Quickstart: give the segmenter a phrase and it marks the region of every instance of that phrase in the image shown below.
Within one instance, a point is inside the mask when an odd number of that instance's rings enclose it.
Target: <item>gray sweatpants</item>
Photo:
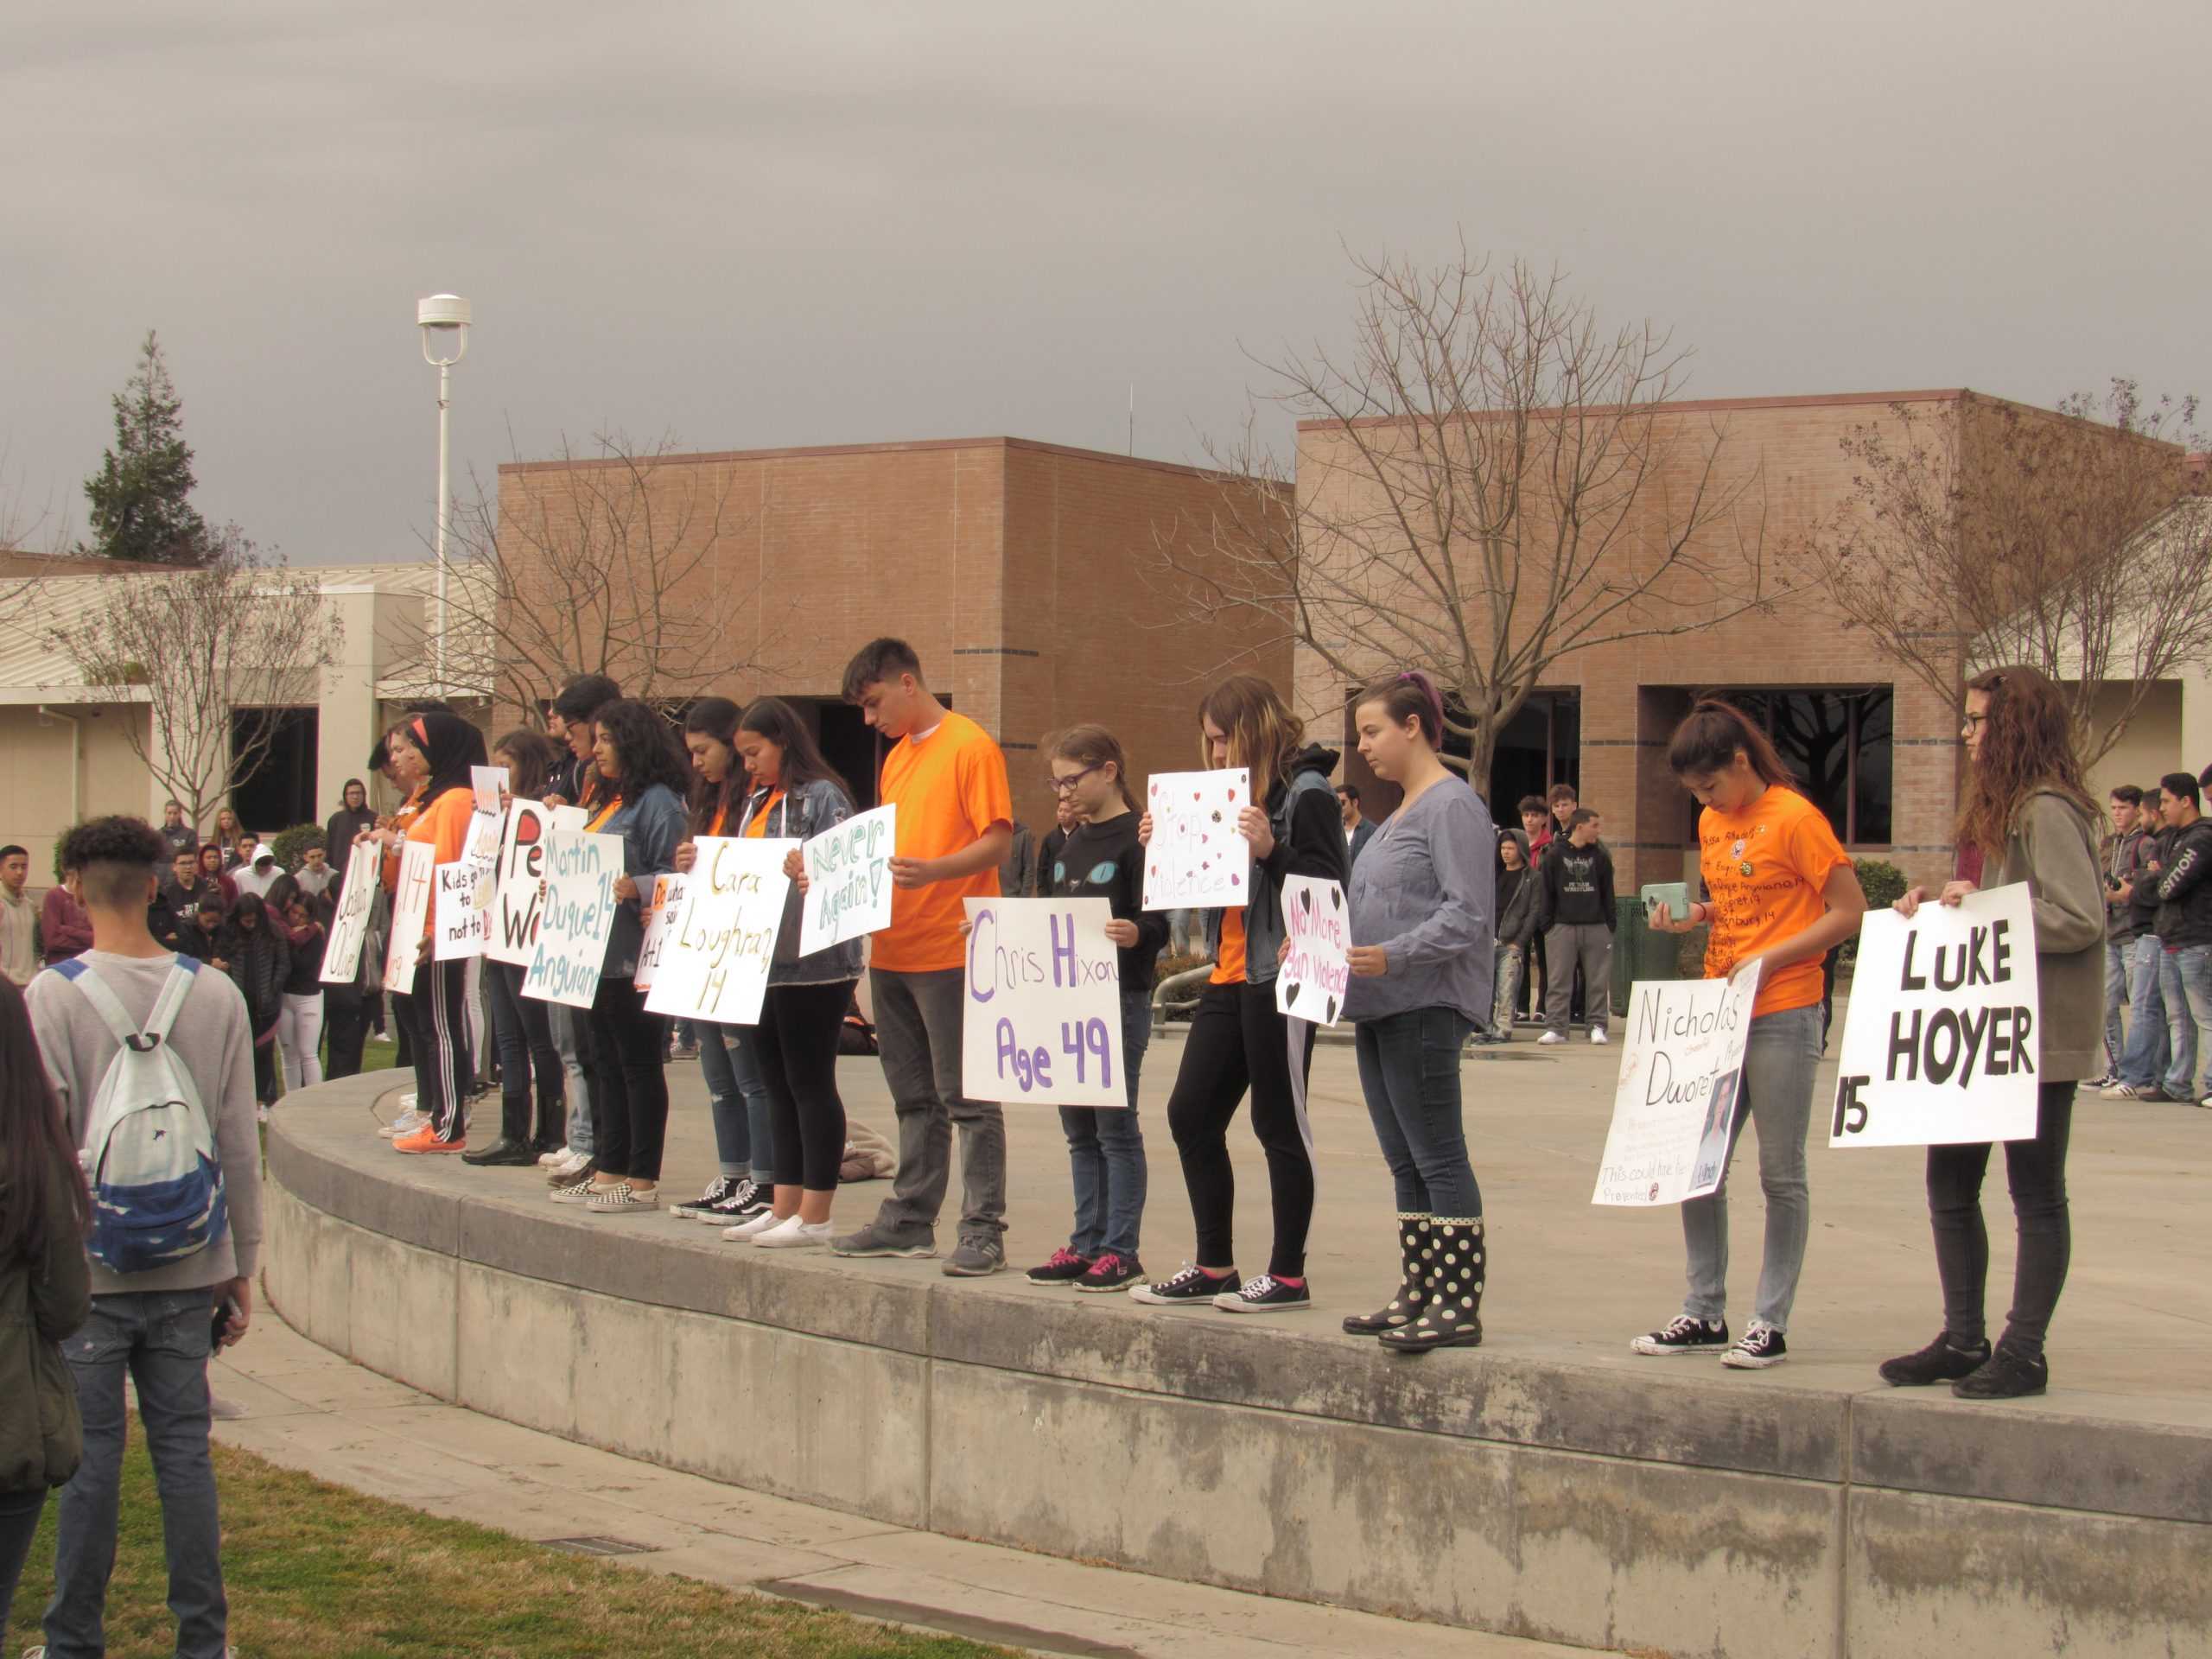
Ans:
[[[971,1099],[963,1094],[964,969],[903,973],[870,968],[869,976],[880,1058],[899,1122],[899,1160],[892,1192],[879,1209],[878,1229],[899,1235],[933,1229],[949,1187],[953,1129],[960,1128],[963,1201],[958,1234],[995,1238],[1005,1231],[1006,1136],[1001,1105]]]
[[[1550,927],[1545,936],[1545,956],[1548,976],[1546,1008],[1547,1028],[1563,1036],[1567,1034],[1576,965],[1581,965],[1585,988],[1585,1012],[1592,1030],[1607,1030],[1611,994],[1611,931],[1602,925],[1558,924]]]

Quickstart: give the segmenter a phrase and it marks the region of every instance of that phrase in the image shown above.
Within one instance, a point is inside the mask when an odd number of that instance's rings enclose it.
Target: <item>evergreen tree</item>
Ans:
[[[155,333],[149,330],[143,341],[139,365],[121,393],[112,397],[117,442],[105,453],[100,471],[86,481],[93,540],[88,550],[111,558],[189,567],[205,563],[209,549],[208,528],[188,499],[194,486],[192,450],[181,434],[181,405]]]

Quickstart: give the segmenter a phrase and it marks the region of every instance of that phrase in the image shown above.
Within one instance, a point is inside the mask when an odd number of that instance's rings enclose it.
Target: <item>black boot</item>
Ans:
[[[1486,1277],[1486,1243],[1482,1218],[1433,1219],[1429,1230],[1426,1307],[1410,1324],[1379,1332],[1380,1344],[1394,1352],[1414,1355],[1449,1345],[1478,1345],[1482,1339],[1479,1309]]]
[[[1387,1306],[1368,1316],[1347,1316],[1342,1322],[1343,1330],[1352,1335],[1376,1335],[1409,1324],[1426,1306],[1425,1276],[1434,1264],[1423,1260],[1424,1251],[1430,1248],[1430,1216],[1402,1212],[1398,1216],[1402,1255],[1402,1284],[1395,1296]]]
[[[501,1138],[487,1147],[463,1152],[461,1155],[463,1162],[474,1166],[535,1166],[537,1155],[528,1142]]]

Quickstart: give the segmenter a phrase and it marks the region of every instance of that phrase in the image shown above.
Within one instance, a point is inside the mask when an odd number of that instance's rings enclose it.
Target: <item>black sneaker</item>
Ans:
[[[718,1175],[709,1186],[700,1198],[693,1202],[670,1207],[668,1213],[673,1217],[696,1218],[709,1211],[712,1206],[728,1197],[738,1184],[730,1178]]]
[[[768,1211],[771,1207],[771,1194],[747,1177],[735,1181],[728,1192],[713,1205],[702,1207],[697,1212],[697,1219],[726,1226],[747,1222]]]
[[[1307,1286],[1291,1286],[1265,1273],[1235,1291],[1221,1293],[1213,1298],[1215,1306],[1224,1311],[1238,1313],[1255,1313],[1299,1310],[1311,1307],[1312,1299]]]
[[[1082,1277],[1075,1281],[1074,1288],[1079,1292],[1097,1294],[1120,1292],[1141,1281],[1144,1270],[1136,1258],[1109,1251],[1098,1257]]]
[[[1027,1270],[1026,1276],[1030,1282],[1040,1284],[1060,1284],[1070,1283],[1081,1278],[1089,1271],[1092,1264],[1091,1259],[1084,1257],[1064,1245],[1057,1249],[1047,1262]]]
[[[1166,1281],[1135,1285],[1128,1293],[1133,1300],[1147,1305],[1166,1306],[1189,1306],[1211,1304],[1224,1286],[1234,1286],[1237,1281],[1234,1268],[1218,1276],[1192,1265],[1187,1265]]]
[[[1947,1333],[1940,1333],[1933,1342],[1916,1352],[1885,1360],[1877,1370],[1881,1378],[1893,1387],[1920,1387],[1946,1381],[1955,1381],[1972,1374],[1992,1357],[1986,1339],[1970,1348],[1953,1344]]]
[[[1971,1400],[2000,1400],[2041,1395],[2046,1391],[2049,1365],[2042,1355],[2031,1356],[2000,1343],[1980,1367],[1952,1384],[1954,1396]]]
[[[1630,1346],[1635,1353],[1651,1357],[1719,1352],[1732,1345],[1729,1331],[1725,1320],[1709,1322],[1685,1314],[1677,1317],[1665,1327],[1634,1339]]]
[[[1758,1319],[1751,1320],[1743,1336],[1721,1356],[1723,1365],[1735,1369],[1764,1369],[1782,1363],[1788,1356],[1783,1333]]]

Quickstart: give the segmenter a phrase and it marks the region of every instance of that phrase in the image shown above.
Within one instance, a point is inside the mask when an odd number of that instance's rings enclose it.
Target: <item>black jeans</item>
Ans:
[[[405,1016],[412,1033],[413,1068],[416,1082],[417,1109],[427,1114],[436,1140],[448,1142],[466,1137],[465,1119],[473,1073],[466,1014],[466,960],[424,963],[416,969],[412,994],[404,1000]]]
[[[817,1192],[834,1191],[838,1184],[846,1135],[846,1116],[836,1081],[836,1042],[844,1014],[853,994],[852,980],[827,984],[770,986],[752,1036],[772,1109],[775,1185]]]
[[[1454,1008],[1427,1006],[1358,1023],[1354,1030],[1357,1065],[1366,1102],[1394,1185],[1400,1212],[1470,1222],[1482,1217],[1481,1197],[1469,1160],[1463,1125],[1460,1072],[1461,1047],[1471,1026]]]
[[[1305,1091],[1314,1027],[1286,1019],[1275,1009],[1274,985],[1242,983],[1208,987],[1195,1010],[1168,1107],[1169,1124],[1180,1159],[1196,1225],[1198,1264],[1226,1268],[1235,1264],[1233,1240],[1234,1176],[1226,1141],[1226,1129],[1249,1089],[1252,1126],[1266,1155],[1274,1209],[1274,1237],[1268,1270],[1275,1277],[1301,1278],[1314,1198],[1314,1179],[1305,1121]]]
[[[595,1158],[602,1173],[658,1184],[662,1166],[670,1098],[664,1064],[670,1021],[664,1016],[645,1011],[645,996],[625,974],[602,976],[589,1018],[596,1078]]]
[[[324,1075],[326,1082],[360,1073],[368,1023],[367,1001],[358,982],[325,986],[325,1030],[327,1041]]]
[[[2033,1140],[2005,1142],[2007,1176],[2018,1229],[2015,1285],[2004,1342],[2018,1351],[2039,1357],[2067,1272],[2070,1255],[2070,1219],[2064,1172],[2076,1083],[2044,1083],[2039,1089],[2038,1132]],[[1943,1290],[1946,1334],[1956,1345],[1974,1345],[1986,1338],[1985,1294],[1990,1251],[1980,1198],[1991,1150],[1990,1143],[1929,1147],[1926,1179],[1938,1268]]]
[[[33,1491],[0,1494],[0,1631],[6,1630],[14,1595],[41,1519],[48,1495],[45,1487]]]
[[[255,1089],[257,1103],[264,1107],[273,1104],[276,1098],[276,1043],[272,1025],[265,1039],[262,1033],[256,1031],[252,1053]]]
[[[565,1072],[553,1040],[548,1004],[540,999],[522,997],[520,988],[527,970],[522,965],[486,961],[483,980],[491,1004],[502,1096],[502,1138],[531,1145],[543,1153],[563,1146],[565,1135]],[[534,1074],[537,1101],[536,1136],[531,1135],[531,1084]]]

